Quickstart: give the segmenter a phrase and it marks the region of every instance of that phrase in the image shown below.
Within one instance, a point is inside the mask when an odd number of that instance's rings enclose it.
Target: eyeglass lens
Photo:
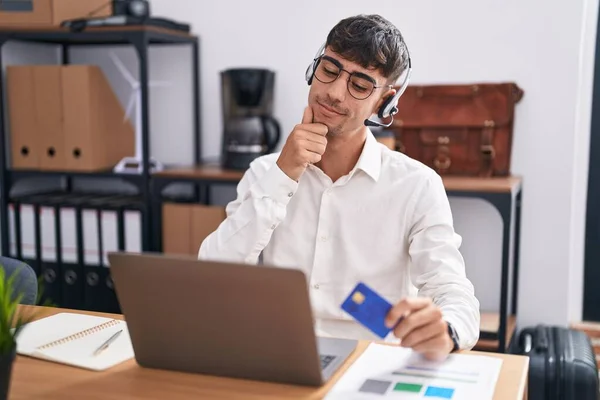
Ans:
[[[351,74],[348,83],[348,90],[351,95],[357,99],[364,99],[370,96],[374,89],[374,83],[362,77]],[[328,59],[321,59],[314,76],[320,81],[324,83],[331,83],[337,79],[341,72],[341,68]]]

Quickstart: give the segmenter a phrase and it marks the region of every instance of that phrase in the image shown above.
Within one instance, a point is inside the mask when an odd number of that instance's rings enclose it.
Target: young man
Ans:
[[[382,17],[362,15],[341,20],[329,33],[324,51],[318,58],[311,85],[308,102],[301,122],[291,132],[281,152],[256,159],[239,184],[236,200],[227,205],[227,219],[200,245],[199,258],[250,263],[258,263],[260,255],[264,264],[287,268],[300,268],[308,278],[317,334],[340,337],[377,339],[339,307],[358,282],[363,282],[394,304],[387,318],[390,327],[395,326],[392,339],[431,358],[442,358],[454,350],[472,348],[479,337],[479,304],[470,281],[466,278],[464,262],[459,249],[461,238],[454,232],[451,211],[441,178],[430,168],[378,143],[364,122],[395,92],[393,84],[407,68],[408,58],[405,44],[398,29]]]

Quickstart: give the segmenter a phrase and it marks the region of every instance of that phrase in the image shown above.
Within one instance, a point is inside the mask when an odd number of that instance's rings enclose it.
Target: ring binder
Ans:
[[[120,321],[114,319],[107,322],[65,337],[51,342],[40,346],[36,347],[36,350],[43,350],[75,340],[103,330],[104,329],[114,326],[120,323]]]

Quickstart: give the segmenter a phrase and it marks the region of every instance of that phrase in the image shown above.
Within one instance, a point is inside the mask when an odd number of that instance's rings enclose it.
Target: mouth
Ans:
[[[344,115],[344,114],[336,110],[335,109],[321,103],[322,102],[317,101],[318,104],[321,108],[322,112],[323,112],[328,115],[335,116],[340,116]]]

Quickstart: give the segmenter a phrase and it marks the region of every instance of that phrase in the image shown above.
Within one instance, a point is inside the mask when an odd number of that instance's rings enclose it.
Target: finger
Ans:
[[[449,354],[451,350],[447,334],[441,334],[420,343],[411,348],[414,351],[422,354],[428,358],[434,359]]]
[[[427,324],[412,331],[403,337],[401,341],[401,346],[404,347],[411,348],[418,345],[423,342],[433,338],[443,333],[447,333],[447,325],[445,321],[441,320],[438,320],[431,323]]]
[[[396,327],[394,331],[395,336],[402,339],[416,329],[442,319],[441,311],[435,304],[430,304],[429,306],[414,312],[405,317]]]
[[[317,153],[306,150],[304,150],[303,155],[304,159],[313,164],[318,163],[321,159],[321,155]]]
[[[319,123],[313,123],[309,124],[303,124],[300,128],[311,133],[317,134],[321,136],[325,136],[328,132],[328,128],[326,125]]]
[[[305,140],[309,141],[323,145],[327,145],[328,141],[326,137],[312,132],[302,130],[301,134],[299,135],[298,135],[301,140]]]
[[[432,303],[429,298],[421,297],[413,297],[411,298],[407,298],[401,301],[391,308],[386,317],[385,323],[388,328],[394,327],[397,323],[399,319],[407,315],[412,312],[416,311],[425,307]]]
[[[311,152],[321,155],[325,152],[326,146],[325,144],[320,143],[311,141],[311,140],[306,139],[302,141],[301,142],[301,146],[305,149]]]
[[[313,113],[312,109],[310,106],[310,105],[305,108],[302,120],[303,125],[304,124],[311,124],[313,121]]]

